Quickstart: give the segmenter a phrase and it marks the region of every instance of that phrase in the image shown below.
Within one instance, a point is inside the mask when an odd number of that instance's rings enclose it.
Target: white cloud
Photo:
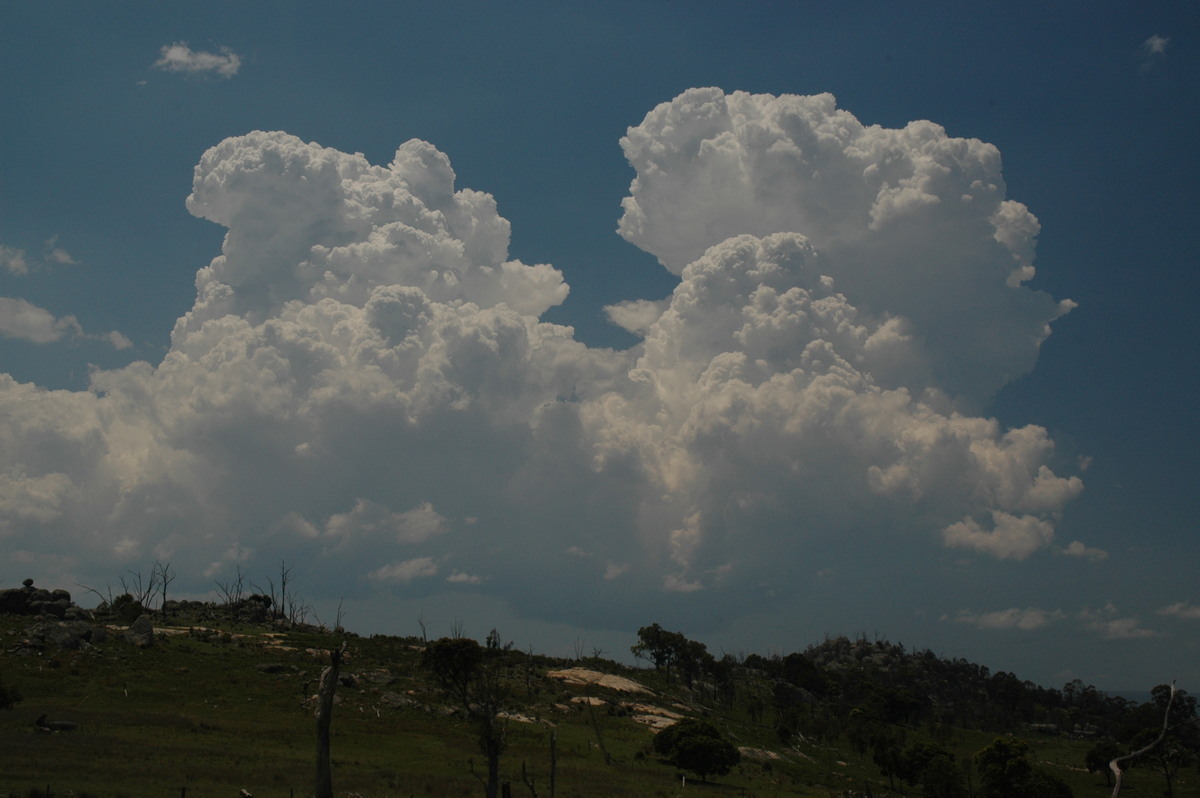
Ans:
[[[1094,610],[1087,607],[1080,612],[1078,617],[1087,629],[1097,632],[1103,637],[1109,639],[1141,639],[1161,636],[1158,632],[1141,626],[1140,620],[1134,616],[1119,617],[1120,613],[1117,607],[1110,602],[1102,608]]]
[[[1080,541],[1072,541],[1062,552],[1071,557],[1085,559],[1092,562],[1097,562],[1108,558],[1108,552],[1102,549],[1087,546]]]
[[[131,340],[123,334],[114,330],[103,336],[116,350],[124,350],[132,348],[133,344]]]
[[[1164,54],[1170,41],[1169,38],[1157,35],[1152,35],[1143,42],[1142,46],[1144,53],[1151,56]]]
[[[229,79],[238,73],[241,65],[241,57],[227,47],[220,48],[220,52],[194,51],[184,42],[177,42],[161,47],[159,59],[154,62],[153,66],[158,69],[174,72],[201,73],[214,73]]]
[[[336,538],[348,538],[361,536],[386,537],[401,543],[419,543],[446,532],[446,520],[434,510],[430,502],[424,502],[414,509],[400,513],[394,513],[379,504],[359,498],[350,512],[332,515],[325,524],[325,535]]]
[[[49,262],[58,265],[78,265],[79,262],[64,248],[57,244],[57,237],[53,237],[46,241],[44,259]]]
[[[1140,49],[1142,57],[1140,68],[1144,72],[1151,69],[1164,58],[1171,39],[1155,34],[1147,38],[1142,44]]]
[[[1019,517],[1000,511],[992,511],[992,528],[986,528],[973,518],[967,518],[946,528],[943,533],[947,546],[972,549],[1003,559],[1024,559],[1053,540],[1053,527],[1051,523],[1028,515]]]
[[[431,557],[421,557],[384,566],[370,573],[369,578],[374,580],[407,583],[419,578],[434,576],[438,571],[437,565]]]
[[[709,247],[734,235],[794,232],[807,236],[820,254],[820,269],[864,312],[904,317],[913,331],[913,356],[929,368],[894,376],[917,394],[931,386],[929,377],[951,395],[980,400],[1031,368],[1051,322],[1074,306],[1021,285],[1033,274],[1034,241],[1040,226],[1024,204],[1006,199],[999,150],[979,140],[948,137],[940,125],[918,120],[899,130],[863,125],[827,94],[805,97],[724,93],[718,89],[694,89],[655,109],[621,141],[627,157],[637,171],[618,230],[624,237],[655,255],[677,275]],[[998,309],[996,316],[976,312],[981,306]]]
[[[105,341],[118,350],[132,348],[132,342],[117,330],[104,334],[86,334],[73,315],[57,317],[49,311],[21,299],[0,296],[0,336],[24,340],[38,344],[52,343],[64,339],[84,338]]]
[[[56,317],[48,311],[24,300],[0,296],[0,336],[21,339],[40,344],[57,341],[65,337],[74,337],[82,335],[82,329],[73,316]]]
[[[1161,636],[1157,632],[1142,626],[1138,618],[1133,616],[1121,616],[1117,608],[1111,603],[1102,608],[1095,610],[1088,608],[1069,614],[1059,610],[1045,610],[1031,607],[1023,609],[1014,607],[1009,609],[985,613],[961,610],[953,618],[956,622],[969,624],[981,629],[1014,629],[1031,631],[1062,622],[1077,623],[1084,629],[1094,632],[1107,639],[1143,639]],[[1161,609],[1159,614],[1178,614],[1170,611],[1175,607]]]
[[[24,250],[2,244],[0,244],[0,265],[4,270],[13,275],[23,276],[29,273],[30,269],[30,265],[28,261]]]
[[[1164,607],[1158,610],[1158,614],[1175,617],[1180,619],[1191,620],[1200,620],[1200,606],[1194,605],[1184,602],[1177,602],[1177,603]]]
[[[1142,627],[1139,620],[1135,617],[1126,617],[1092,622],[1089,627],[1100,632],[1107,639],[1144,639],[1159,636],[1155,631]]]
[[[967,611],[960,611],[955,620],[962,623],[968,623],[983,629],[1016,629],[1028,631],[1042,628],[1063,618],[1063,612],[1056,610],[1050,611],[1034,608],[1021,609],[1016,607],[1005,610],[982,614],[978,614]]]
[[[56,235],[45,242],[42,262],[29,258],[25,250],[0,243],[0,268],[15,276],[24,276],[44,268],[48,265],[58,266],[67,265],[78,265],[78,261],[64,248],[58,245]]]
[[[642,612],[652,599],[739,603],[796,590],[796,566],[829,541],[866,546],[864,529],[894,529],[892,545],[951,546],[1018,561],[1052,545],[1056,521],[1083,483],[1052,471],[1053,443],[1041,426],[1006,429],[970,409],[1003,382],[1028,370],[1062,305],[1025,286],[1038,224],[1023,206],[1006,198],[994,147],[950,137],[929,122],[896,130],[862,126],[827,96],[775,98],[701,90],[654,110],[627,138],[626,149],[638,172],[621,231],[677,272],[680,284],[666,300],[625,303],[607,312],[644,340],[626,352],[589,348],[541,315],[564,300],[569,289],[556,268],[509,259],[509,226],[488,194],[458,187],[448,158],[427,142],[406,141],[387,166],[278,133],[256,132],[222,141],[202,155],[187,204],[192,213],[228,228],[221,251],[196,274],[196,302],[177,322],[164,360],[93,372],[88,392],[50,392],[0,379],[0,474],[6,479],[0,526],[20,549],[52,548],[105,579],[128,559],[169,550],[176,562],[215,563],[216,573],[247,557],[274,563],[283,553],[336,576],[313,591],[377,590],[381,584],[484,585],[530,615],[560,619],[571,603],[585,604],[600,618]]]

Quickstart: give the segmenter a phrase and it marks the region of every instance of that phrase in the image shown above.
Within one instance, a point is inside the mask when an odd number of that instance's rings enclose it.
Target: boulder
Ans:
[[[128,630],[125,634],[126,641],[139,648],[148,648],[153,646],[154,642],[154,629],[152,621],[149,615],[142,614],[131,624]]]
[[[28,590],[17,588],[0,590],[0,613],[22,615],[26,614],[28,610]]]

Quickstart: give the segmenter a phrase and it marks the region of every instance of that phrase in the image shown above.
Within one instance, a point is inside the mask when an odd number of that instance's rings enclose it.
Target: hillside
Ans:
[[[314,693],[331,651],[346,646],[332,719],[332,770],[338,796],[482,796],[486,765],[476,726],[443,678],[428,666],[432,641],[334,632],[273,617],[266,602],[217,605],[168,602],[164,612],[115,605],[97,613],[80,610],[67,599],[49,614],[0,614],[0,685],[22,699],[0,714],[0,795],[151,796],[231,796],[244,789],[256,797],[312,795],[315,753]],[[1086,753],[1107,736],[1118,742],[1161,715],[1079,685],[1050,691],[970,663],[949,661],[882,642],[836,638],[785,657],[715,660],[690,640],[692,654],[639,670],[601,659],[561,660],[512,649],[493,636],[485,651],[503,740],[499,774],[515,795],[550,795],[552,737],[556,796],[671,796],[698,791],[728,796],[922,795],[922,787],[901,778],[920,743],[946,751],[969,793],[980,794],[981,775],[972,757],[999,736],[1015,735],[1029,744],[1029,762],[1082,796],[1110,794],[1104,777],[1084,770]],[[665,763],[652,747],[656,732],[684,718],[706,718],[740,749],[740,763],[705,784]],[[1161,795],[1165,778],[1148,764],[1127,773],[1123,795]],[[1172,775],[1175,796],[1200,796],[1200,780],[1193,762]]]

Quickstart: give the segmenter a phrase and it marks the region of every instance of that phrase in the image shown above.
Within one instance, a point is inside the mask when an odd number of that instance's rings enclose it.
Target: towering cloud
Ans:
[[[929,122],[892,130],[863,126],[829,97],[775,97],[693,90],[654,110],[622,142],[637,173],[619,230],[680,277],[671,297],[610,308],[610,317],[644,337],[625,353],[586,347],[567,328],[539,321],[569,290],[556,268],[508,259],[509,227],[489,195],[459,187],[447,157],[425,141],[407,141],[386,167],[280,133],[257,132],[220,142],[197,165],[188,209],[228,229],[221,253],[197,273],[195,305],[177,321],[163,362],[94,373],[89,392],[48,392],[7,379],[0,385],[0,533],[9,549],[46,571],[102,582],[126,564],[166,558],[196,587],[238,565],[285,557],[323,565],[340,592],[420,591],[449,586],[504,592],[526,613],[556,618],[569,610],[545,598],[569,580],[575,611],[600,623],[654,596],[704,601],[749,584],[787,592],[789,565],[826,543],[885,527],[917,546],[947,546],[1019,560],[1051,545],[1058,514],[1083,485],[1050,469],[1053,444],[1038,426],[1007,430],[973,412],[997,387],[1030,369],[1051,322],[1070,307],[1029,288],[1037,223],[1023,206],[1006,198],[994,147],[951,137]]]

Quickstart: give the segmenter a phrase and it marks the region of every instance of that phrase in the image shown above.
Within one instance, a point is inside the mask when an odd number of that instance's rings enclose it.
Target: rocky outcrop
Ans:
[[[91,613],[78,607],[74,604],[68,591],[62,589],[48,590],[36,587],[32,579],[25,579],[22,587],[0,590],[0,614],[6,614],[26,616],[37,616],[41,615],[64,620],[91,620]]]
[[[85,621],[57,621],[53,619],[44,619],[29,625],[24,631],[24,638],[15,651],[19,652],[33,652],[43,649],[79,650],[104,643],[107,639],[108,633],[104,627],[91,624]]]

